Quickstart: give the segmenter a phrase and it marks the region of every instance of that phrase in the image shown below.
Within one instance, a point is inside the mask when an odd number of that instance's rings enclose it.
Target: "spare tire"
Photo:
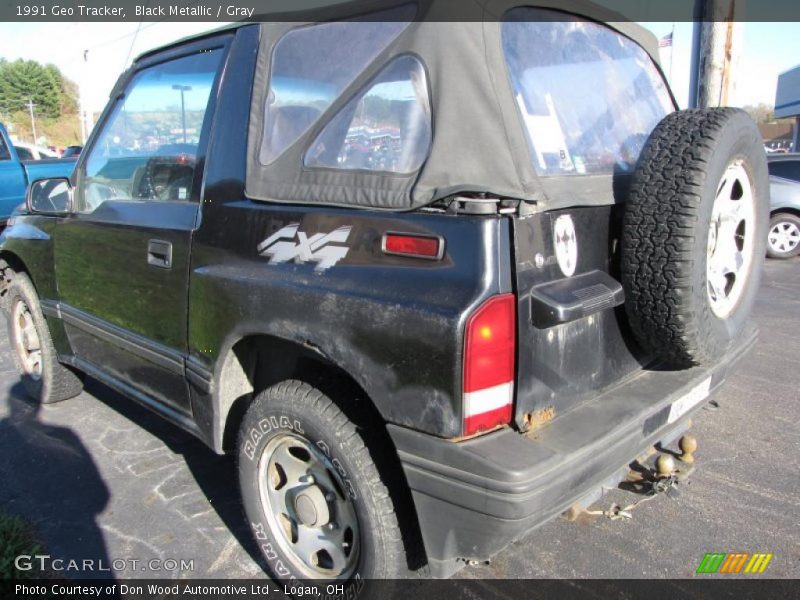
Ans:
[[[742,110],[727,108],[677,111],[666,117],[655,129],[645,145],[632,178],[625,209],[621,243],[622,281],[626,296],[626,310],[632,330],[642,347],[667,365],[678,368],[716,362],[742,331],[750,314],[760,282],[769,220],[768,170],[762,140],[754,121]]]

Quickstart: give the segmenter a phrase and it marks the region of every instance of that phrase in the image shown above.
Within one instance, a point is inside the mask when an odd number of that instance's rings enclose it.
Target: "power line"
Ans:
[[[167,21],[169,17],[165,17],[152,22],[151,22],[146,25],[143,25],[141,20],[135,31],[127,33],[117,37],[96,44],[87,48],[89,50],[112,44],[125,39],[131,36],[137,36],[141,30],[142,31],[161,23]],[[195,0],[182,6],[186,8],[194,6],[200,3],[203,0]]]
[[[90,51],[99,48],[117,43],[134,35],[134,43],[136,38],[143,31],[155,26],[166,22],[169,18],[167,17],[151,22],[145,25],[140,20],[135,30],[92,45],[85,48],[82,53],[80,58],[76,58],[62,63],[63,66],[68,66],[85,59],[86,54]],[[203,0],[194,0],[182,6],[186,8],[200,4]],[[133,43],[132,43],[128,58],[125,66],[127,66],[127,61],[132,53]]]
[[[141,28],[142,22],[140,21],[136,31],[134,35],[129,48],[123,65],[123,69],[126,69],[137,38],[139,32]]]

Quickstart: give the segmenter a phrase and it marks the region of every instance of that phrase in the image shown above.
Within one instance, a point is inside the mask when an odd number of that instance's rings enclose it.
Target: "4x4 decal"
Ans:
[[[341,227],[327,234],[317,233],[309,237],[305,232],[299,231],[299,223],[294,223],[284,227],[258,245],[257,250],[259,254],[270,258],[269,264],[279,264],[293,260],[298,263],[316,262],[315,271],[323,271],[333,266],[345,257],[350,249],[346,246],[332,245],[346,243],[352,229],[349,225]]]

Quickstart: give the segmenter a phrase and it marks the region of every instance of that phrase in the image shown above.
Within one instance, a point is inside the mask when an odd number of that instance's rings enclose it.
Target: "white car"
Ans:
[[[771,218],[767,249],[770,258],[789,258],[800,255],[800,154],[774,154],[768,156],[768,164],[770,176]]]
[[[53,158],[59,158],[58,154],[46,148],[39,146],[22,142],[17,142],[14,145],[20,160],[37,160]]]

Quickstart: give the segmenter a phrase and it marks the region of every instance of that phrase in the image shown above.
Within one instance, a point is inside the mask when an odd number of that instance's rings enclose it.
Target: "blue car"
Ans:
[[[30,183],[39,179],[59,177],[70,177],[74,169],[77,157],[62,159],[20,160],[16,150],[11,142],[5,127],[0,122],[0,228],[5,227],[9,217],[17,206],[24,202],[27,188]]]

